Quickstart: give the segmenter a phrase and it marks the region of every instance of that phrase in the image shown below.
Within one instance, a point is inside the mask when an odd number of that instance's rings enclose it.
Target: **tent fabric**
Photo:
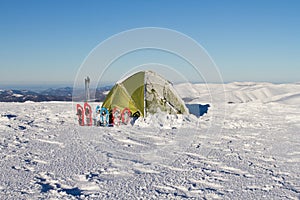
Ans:
[[[129,108],[132,113],[138,112],[144,117],[149,113],[154,114],[152,113],[163,112],[170,114],[188,114],[188,110],[185,105],[181,98],[177,95],[171,83],[152,71],[140,71],[117,83],[110,91],[102,105],[104,107],[110,110],[112,110],[115,106],[121,110],[125,108]]]

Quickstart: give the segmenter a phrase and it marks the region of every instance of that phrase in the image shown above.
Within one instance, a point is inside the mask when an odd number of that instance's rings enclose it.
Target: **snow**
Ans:
[[[18,97],[23,97],[25,95],[19,94],[14,94],[11,96]]]
[[[110,91],[109,89],[108,91],[104,91],[103,93],[104,95],[108,95]]]
[[[300,84],[290,84],[252,83],[229,83],[224,86],[227,98],[225,102],[218,97],[223,89],[220,84],[212,84],[208,87],[203,84],[195,84],[189,89],[184,84],[176,85],[177,92],[190,103],[209,104],[208,112],[199,118],[192,116],[173,116],[156,114],[143,119],[138,119],[134,125],[114,127],[81,127],[76,124],[75,105],[69,102],[19,103],[0,103],[0,199],[174,199],[188,198],[193,199],[300,199],[300,193],[300,94]],[[221,103],[226,104],[226,116],[222,118],[224,111]],[[212,102],[210,96],[220,100]],[[97,103],[93,103],[93,109]]]

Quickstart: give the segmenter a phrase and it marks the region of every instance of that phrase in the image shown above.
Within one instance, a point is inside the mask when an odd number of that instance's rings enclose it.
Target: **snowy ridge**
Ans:
[[[206,85],[197,84],[186,90],[180,84],[176,89],[193,103],[207,103],[211,105],[207,113],[199,118],[188,116],[177,117],[159,114],[151,116],[144,121],[139,119],[134,126],[104,127],[77,127],[73,104],[69,102],[25,103],[0,103],[0,199],[170,199],[300,199],[300,175],[299,170],[300,142],[300,104],[297,84],[285,84],[277,85],[265,83],[225,84],[226,91],[231,92],[231,103],[225,102],[227,111],[225,119],[219,117],[224,111],[218,106],[218,102],[212,103],[206,99],[210,94],[205,92]],[[224,88],[214,84],[209,86],[214,89],[211,95],[217,96]],[[223,127],[222,132],[217,132],[218,127]]]
[[[207,102],[212,98],[209,96],[217,96],[221,93],[226,93],[226,99],[228,103],[245,103],[255,101],[264,102],[264,103],[277,101],[285,101],[287,104],[289,99],[290,100],[294,102],[299,101],[300,89],[300,85],[295,83],[296,84],[278,84],[266,83],[244,82],[233,82],[235,83],[224,84],[224,91],[220,84],[210,84],[211,91],[205,84],[183,84],[175,85],[175,87],[178,92],[183,99],[188,99],[192,102]]]
[[[33,101],[37,102],[46,101],[69,101],[71,100],[72,88],[66,87],[67,88],[51,89],[39,92],[35,92],[27,90],[0,90],[0,102],[20,102]]]

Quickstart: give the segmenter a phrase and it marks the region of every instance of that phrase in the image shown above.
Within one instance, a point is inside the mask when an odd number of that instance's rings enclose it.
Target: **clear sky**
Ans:
[[[92,49],[104,40],[113,35],[126,30],[141,27],[160,27],[172,29],[183,33],[194,39],[206,49],[219,68],[225,82],[238,81],[298,82],[300,82],[300,0],[251,0],[247,1],[225,0],[160,0],[142,1],[138,0],[118,1],[109,1],[91,0],[87,1],[65,0],[0,0],[0,84],[9,83],[57,83],[72,82],[80,65]]]

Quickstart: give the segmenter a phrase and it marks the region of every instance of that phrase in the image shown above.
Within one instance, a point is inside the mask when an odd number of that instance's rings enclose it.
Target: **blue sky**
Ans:
[[[176,0],[130,1],[110,1],[40,0],[0,0],[0,84],[14,83],[19,84],[26,84],[72,83],[81,64],[93,48],[109,37],[125,30],[142,27],[160,27],[172,29],[183,33],[194,39],[206,49],[219,68],[225,82],[238,81],[298,82],[300,82],[300,1],[294,0],[281,1],[275,0],[239,1],[221,0],[196,0],[180,1]]]

